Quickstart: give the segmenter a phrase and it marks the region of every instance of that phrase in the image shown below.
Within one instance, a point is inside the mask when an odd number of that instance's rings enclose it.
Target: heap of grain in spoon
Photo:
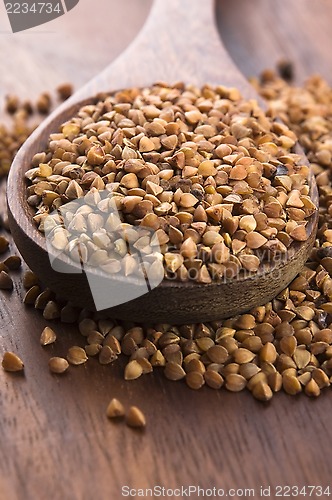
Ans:
[[[74,242],[80,244],[80,261],[114,273],[120,272],[121,266],[112,264],[122,259],[126,275],[134,271],[127,262],[125,233],[133,226],[147,231],[137,234],[136,248],[153,247],[154,241],[158,241],[165,278],[206,283],[247,273],[256,273],[264,262],[283,257],[294,242],[307,240],[306,223],[316,208],[309,195],[308,166],[302,163],[303,159],[292,151],[297,137],[287,126],[271,118],[253,101],[245,101],[237,90],[221,86],[197,88],[191,85],[158,83],[151,87],[141,89],[131,88],[98,98],[91,104],[83,106],[72,119],[62,125],[49,139],[46,151],[36,154],[26,175],[29,182],[27,190],[28,202],[35,210],[34,221],[43,232],[46,218],[69,202],[79,199],[83,202],[70,216],[72,233],[54,230],[52,237],[54,247],[71,255]],[[117,207],[119,219],[101,217],[108,199]]]

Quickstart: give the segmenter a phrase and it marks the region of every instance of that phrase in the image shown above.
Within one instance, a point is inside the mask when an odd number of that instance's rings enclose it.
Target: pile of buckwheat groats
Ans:
[[[43,311],[44,318],[48,320],[59,319],[63,322],[76,323],[82,336],[82,346],[72,346],[64,358],[50,359],[50,370],[56,373],[64,372],[71,365],[77,365],[89,362],[89,357],[96,356],[101,364],[112,363],[122,354],[129,358],[124,375],[126,380],[135,379],[161,365],[167,378],[173,380],[184,380],[191,389],[198,389],[205,385],[217,390],[223,387],[231,391],[240,391],[246,388],[259,400],[267,401],[282,388],[290,395],[295,395],[303,391],[307,396],[318,396],[323,388],[329,386],[332,380],[332,201],[331,167],[332,145],[332,88],[319,76],[312,77],[301,87],[294,87],[271,71],[265,71],[261,78],[251,81],[260,93],[268,102],[271,116],[279,115],[284,123],[296,134],[310,161],[319,189],[319,227],[315,247],[310,258],[303,269],[287,289],[283,290],[273,301],[235,318],[203,324],[190,324],[179,326],[172,326],[168,324],[140,325],[109,319],[101,319],[85,310],[81,311],[57,301],[52,291],[43,288],[34,274],[28,270],[23,279],[26,292],[24,303]],[[23,365],[17,357],[7,354],[4,364],[4,369],[22,369]],[[49,327],[41,336],[41,345],[56,341],[56,334]],[[1,266],[0,285],[4,271],[9,277],[10,267],[5,262]]]
[[[266,115],[256,102],[243,100],[238,91],[221,86],[213,87],[206,85],[201,88],[189,85],[160,83],[148,88],[123,90],[85,106],[50,136],[46,152],[36,154],[26,175],[29,182],[27,190],[28,202],[35,210],[34,221],[42,232],[50,223],[50,213],[54,214],[52,228],[47,237],[55,248],[72,256],[74,246],[79,246],[81,264],[95,266],[113,275],[122,271],[128,277],[139,269],[134,258],[127,253],[127,242],[144,254],[144,266],[150,277],[160,273],[159,264],[163,262],[165,279],[205,283],[257,272],[261,263],[269,259],[285,255],[294,241],[305,241],[308,237],[305,224],[317,208],[309,196],[308,166],[303,163],[303,156],[291,152],[297,137],[288,127]],[[58,211],[60,207],[67,210],[59,220]],[[158,244],[158,252],[152,251]]]

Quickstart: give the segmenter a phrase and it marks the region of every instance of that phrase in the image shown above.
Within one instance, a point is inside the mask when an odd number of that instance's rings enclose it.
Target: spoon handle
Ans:
[[[206,83],[239,88],[246,98],[257,97],[253,89],[234,64],[222,43],[216,26],[215,5],[215,0],[154,0],[153,6],[141,31],[125,51],[103,71],[84,86],[67,102],[66,107],[82,101],[100,92],[108,92],[128,87],[141,87],[148,86],[158,81],[173,83],[180,81],[200,86]]]
[[[185,61],[193,54],[201,60],[203,54],[207,52],[211,52],[211,45],[221,48],[221,41],[217,29],[215,11],[215,0],[154,0],[150,13],[139,37],[144,37],[154,44],[156,52],[167,50],[168,56],[172,55]]]

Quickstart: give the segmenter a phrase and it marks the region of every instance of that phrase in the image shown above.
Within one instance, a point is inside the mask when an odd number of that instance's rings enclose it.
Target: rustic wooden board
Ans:
[[[326,391],[316,402],[302,396],[292,398],[280,393],[267,407],[258,403],[247,393],[232,394],[207,388],[195,393],[182,384],[169,382],[157,373],[133,382],[123,382],[123,366],[101,367],[94,359],[85,366],[73,368],[62,378],[48,374],[47,361],[50,355],[65,353],[67,347],[82,340],[74,328],[55,324],[60,340],[54,345],[42,350],[38,341],[41,330],[47,323],[38,313],[21,305],[22,290],[18,273],[14,293],[0,294],[0,351],[16,350],[26,362],[25,376],[10,375],[0,370],[0,500],[35,499],[69,500],[99,498],[120,499],[123,485],[135,488],[159,485],[171,488],[193,484],[203,487],[238,488],[255,488],[258,498],[260,486],[295,484],[327,485],[330,480],[330,444],[332,436],[330,421],[332,406],[330,392]],[[72,80],[79,87],[124,49],[143,23],[150,5],[148,0],[98,0],[98,12],[90,15],[95,2],[82,0],[67,16],[30,33],[8,34],[8,21],[0,7],[0,45],[1,95],[10,91],[29,94],[50,88],[65,80]],[[226,46],[246,74],[253,74],[285,55],[297,58],[297,75],[300,81],[313,71],[319,71],[332,81],[330,59],[332,6],[328,0],[278,0],[220,0],[218,6],[219,23]],[[105,409],[110,397],[122,398],[126,405],[138,404],[147,415],[148,425],[144,433],[134,432],[122,425],[107,422]]]

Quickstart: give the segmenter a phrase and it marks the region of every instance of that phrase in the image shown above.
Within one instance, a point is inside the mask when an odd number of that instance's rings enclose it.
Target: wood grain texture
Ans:
[[[38,312],[23,307],[21,303],[22,289],[18,273],[14,292],[0,294],[0,351],[13,350],[22,356],[26,364],[25,377],[12,376],[0,370],[0,427],[1,443],[0,466],[0,500],[62,500],[121,499],[121,485],[127,484],[133,488],[148,487],[158,484],[169,488],[198,483],[201,487],[248,488],[293,484],[328,484],[331,478],[330,455],[332,402],[329,390],[314,402],[303,396],[293,398],[280,393],[267,407],[258,403],[247,393],[231,394],[224,390],[216,392],[207,388],[195,393],[181,383],[168,382],[158,372],[133,382],[123,382],[121,365],[101,368],[95,361],[72,370],[61,379],[48,374],[47,361],[50,355],[65,353],[67,347],[82,340],[75,328],[54,324],[59,336],[57,344],[44,350],[39,345],[39,334],[47,323]],[[57,21],[54,37],[58,45],[57,50],[49,41],[49,34],[0,35],[0,61],[2,92],[6,93],[24,88],[26,92],[51,88],[65,78],[82,84],[110,61],[125,45],[143,22],[150,4],[146,0],[132,1],[98,0],[100,12],[117,12],[116,19],[127,20],[123,36],[117,23],[103,15],[87,17],[93,0],[80,0],[80,9]],[[329,1],[267,0],[219,0],[218,5],[225,44],[232,54],[237,54],[241,69],[254,73],[291,50],[294,58],[298,55],[297,75],[308,76],[317,61],[321,61],[318,69],[332,81],[330,57],[326,42],[331,46],[330,30],[320,29],[332,18],[332,6]],[[126,405],[137,404],[146,412],[148,426],[144,435],[106,421],[105,408],[112,396],[118,396]],[[85,33],[87,24],[98,25],[100,38],[93,37],[98,49],[86,41]],[[287,12],[283,24],[274,22],[276,13]],[[298,39],[292,19],[301,14]],[[273,54],[263,49],[270,38],[274,41]],[[44,68],[51,55],[55,57],[58,72],[49,64]],[[0,8],[0,26],[4,26],[4,17]],[[84,53],[85,64],[77,56],[78,52]],[[266,22],[268,35],[263,29]],[[311,57],[304,57],[307,50]]]
[[[260,99],[230,59],[221,42],[215,23],[215,0],[208,0],[203,3],[199,0],[156,0],[147,21],[138,36],[121,56],[74,95],[58,109],[34,132],[21,149],[13,163],[8,181],[8,203],[12,233],[19,250],[28,264],[36,274],[44,279],[45,284],[61,296],[78,306],[94,310],[94,302],[85,273],[77,273],[77,269],[71,273],[60,273],[53,270],[50,262],[45,238],[32,222],[32,211],[26,200],[26,185],[23,173],[29,169],[34,154],[46,149],[50,133],[55,132],[61,124],[71,118],[85,99],[90,98],[99,92],[115,90],[128,87],[150,85],[159,80],[170,82],[183,81],[201,85],[206,83],[227,85],[239,88],[245,97]],[[130,317],[135,321],[146,322],[167,322],[178,323],[208,321],[232,316],[264,303],[274,297],[292,281],[308,258],[315,239],[318,217],[317,211],[310,219],[307,226],[308,239],[304,242],[293,244],[284,258],[265,263],[256,274],[209,284],[201,284],[194,282],[184,283],[166,280],[149,293],[131,301],[108,310],[107,314],[123,319]],[[311,175],[311,197],[318,206],[318,195],[314,179]],[[108,280],[110,293],[122,279],[115,276]]]
[[[283,0],[278,2],[259,0],[222,0],[217,3],[217,14],[218,24],[226,47],[235,62],[246,76],[256,75],[266,68],[274,68],[277,62],[282,59],[293,61],[296,80],[302,83],[310,74],[321,73],[331,84],[332,80],[331,69],[331,8],[329,0],[303,0],[287,2]]]

